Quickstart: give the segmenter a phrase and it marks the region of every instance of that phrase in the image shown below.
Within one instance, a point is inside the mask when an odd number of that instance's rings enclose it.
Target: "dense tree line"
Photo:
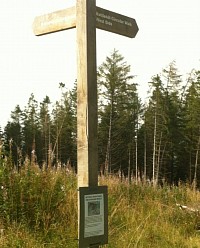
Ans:
[[[151,78],[147,97],[142,101],[138,93],[137,78],[130,73],[131,69],[120,53],[114,50],[98,68],[98,139],[99,169],[101,173],[120,173],[127,176],[130,181],[133,177],[137,180],[151,180],[155,185],[163,180],[176,184],[179,180],[195,184],[200,184],[200,170],[199,166],[200,150],[200,70],[193,70],[185,80],[179,72],[174,60],[160,73]],[[49,167],[69,164],[75,168],[77,164],[76,159],[76,82],[72,90],[66,90],[64,83],[59,84],[62,94],[61,100],[52,105],[48,96],[39,104],[32,93],[26,107],[22,110],[18,104],[11,114],[11,120],[7,124],[4,130],[0,129],[1,143],[1,152],[12,158],[15,166],[18,170],[25,159],[29,159],[32,163],[37,163],[41,167]]]
[[[53,107],[48,96],[47,95],[41,103],[37,102],[33,94],[29,98],[27,106],[22,110],[18,104],[11,114],[11,121],[9,121],[5,127],[4,132],[2,132],[2,140],[4,144],[4,153],[12,158],[13,162],[17,169],[22,165],[25,159],[29,159],[32,163],[36,163],[41,167],[47,168],[50,166],[67,165],[76,166],[76,83],[73,90],[69,91],[64,90],[65,85],[61,82],[59,86],[61,88],[62,94],[61,100],[56,102]]]

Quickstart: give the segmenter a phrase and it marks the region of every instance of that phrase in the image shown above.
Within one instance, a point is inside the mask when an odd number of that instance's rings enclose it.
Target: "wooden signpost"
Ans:
[[[98,187],[98,161],[97,138],[97,94],[96,39],[96,28],[119,34],[127,37],[134,38],[139,30],[135,19],[128,17],[100,8],[96,6],[96,0],[76,0],[76,7],[65,9],[41,16],[35,18],[33,25],[34,34],[38,36],[69,29],[76,27],[77,33],[77,154],[78,168],[79,212],[79,247],[97,247],[108,242],[107,214],[107,187]]]

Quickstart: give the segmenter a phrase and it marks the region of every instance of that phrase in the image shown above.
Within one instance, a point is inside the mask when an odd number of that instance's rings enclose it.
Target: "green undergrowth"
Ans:
[[[174,247],[181,248],[195,248],[200,247],[200,235],[198,230],[200,227],[200,217],[198,213],[198,206],[200,203],[200,195],[198,191],[192,191],[188,185],[182,185],[170,187],[166,185],[162,187],[155,187],[145,184],[135,184],[129,185],[125,182],[120,184],[118,178],[115,178],[105,180],[108,186],[109,185],[109,234],[110,241],[108,247],[117,247],[160,248],[170,248]],[[176,205],[178,204],[189,207],[186,209],[181,209]]]
[[[1,231],[0,247],[28,247],[32,248],[37,247],[77,247],[77,204],[76,181],[76,176],[73,174],[68,174],[64,171],[58,171],[52,170],[42,171],[34,167],[29,166],[18,172],[1,167],[0,172],[0,233]]]
[[[72,173],[68,173],[64,170],[52,170],[42,171],[29,165],[17,172],[4,164],[0,168],[0,247],[12,247],[33,248],[48,247],[52,248],[69,247],[69,248],[78,247],[77,234],[77,194],[76,175]],[[103,247],[109,248],[137,248],[170,248],[196,248],[200,247],[200,217],[198,212],[198,208],[200,203],[200,194],[197,190],[193,190],[187,185],[155,187],[151,185],[139,183],[135,185],[134,181],[130,186],[126,181],[121,182],[118,177],[110,177],[106,178],[100,178],[99,185],[108,185],[109,199],[109,244]],[[186,205],[189,209],[180,209],[176,204]]]

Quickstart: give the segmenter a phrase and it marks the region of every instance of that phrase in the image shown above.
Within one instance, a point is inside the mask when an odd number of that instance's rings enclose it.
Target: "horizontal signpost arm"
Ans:
[[[73,7],[66,9],[57,11],[52,13],[36,17],[33,23],[33,30],[35,35],[38,36],[47,34],[60,31],[69,29],[77,27],[76,26],[76,8],[74,7]]]
[[[77,27],[76,26],[76,7],[72,7],[67,9],[61,10],[48,14],[42,16],[36,17],[33,24],[33,28],[34,34],[38,36],[46,34],[65,30]],[[125,36],[130,38],[134,38],[139,30],[135,19],[125,16],[116,13],[96,6],[96,28],[114,33]]]
[[[131,38],[134,38],[136,35],[139,29],[135,20],[135,19],[116,13],[99,7],[96,7],[96,27],[100,29],[104,30],[121,35]]]

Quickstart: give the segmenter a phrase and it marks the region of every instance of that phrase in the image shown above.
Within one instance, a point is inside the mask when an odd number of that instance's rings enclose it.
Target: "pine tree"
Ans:
[[[24,145],[23,148],[24,155],[28,157],[33,165],[38,161],[40,161],[42,156],[41,153],[43,144],[41,141],[41,135],[39,125],[38,103],[35,99],[34,95],[32,93],[29,99],[28,103],[23,113],[23,119],[22,128]]]
[[[53,137],[52,142],[53,140],[52,151],[52,157],[54,157],[56,162],[56,167],[59,163],[64,164],[71,163],[74,167],[76,164],[76,111],[76,97],[75,88],[71,91],[64,91],[65,84],[60,84],[61,91],[62,95],[61,97],[61,101],[57,101],[53,110],[52,131]]]
[[[200,114],[199,110],[200,102],[200,71],[193,71],[188,80],[188,87],[186,90],[184,109],[184,113],[185,127],[184,131],[185,143],[185,151],[183,155],[185,159],[185,161],[189,166],[185,165],[185,175],[182,175],[186,178],[190,177],[189,178],[191,183],[193,182],[195,186],[200,183],[196,180],[200,177],[200,172],[198,168],[199,161],[200,141]]]
[[[163,69],[163,73],[162,75],[164,79],[163,80],[166,86],[165,91],[165,110],[167,118],[166,119],[166,126],[168,134],[168,141],[166,151],[168,154],[167,164],[169,165],[168,172],[170,183],[175,183],[173,182],[179,180],[178,176],[178,172],[180,148],[179,142],[181,139],[182,114],[181,111],[181,94],[180,94],[182,86],[182,76],[178,72],[175,61],[172,61],[166,69]]]
[[[99,67],[98,74],[99,109],[99,163],[104,165],[106,173],[116,172],[120,169],[127,173],[130,155],[130,147],[133,142],[133,137],[135,137],[135,129],[137,121],[136,107],[139,102],[137,94],[137,90],[136,86],[132,81],[134,77],[130,74],[130,66],[125,62],[123,57],[118,51],[114,50],[111,54],[111,56],[106,58],[105,62]],[[131,122],[133,126],[129,129]]]
[[[51,104],[50,99],[48,96],[46,96],[43,101],[40,105],[39,121],[40,125],[41,134],[42,148],[41,161],[38,161],[41,167],[44,162],[45,162],[46,167],[49,166],[51,166],[51,156],[50,152],[51,142],[51,119],[50,115],[49,106]]]
[[[166,122],[166,118],[164,110],[164,90],[162,81],[159,75],[155,75],[157,76],[152,77],[152,81],[150,83],[150,91],[151,95],[149,101],[148,107],[146,108],[145,115],[145,120],[146,148],[148,151],[147,157],[148,171],[148,176],[153,182],[154,186],[157,185],[161,172],[160,172],[162,165],[162,158],[165,152],[165,144],[164,135],[166,128],[165,129]],[[150,167],[151,163],[153,165]]]
[[[17,169],[19,169],[22,163],[22,125],[21,127],[22,119],[22,112],[19,105],[18,104],[15,108],[15,110],[11,112],[11,121],[8,122],[4,129],[4,139],[5,137],[4,143],[5,149],[7,152],[7,154],[10,154],[15,165]]]

